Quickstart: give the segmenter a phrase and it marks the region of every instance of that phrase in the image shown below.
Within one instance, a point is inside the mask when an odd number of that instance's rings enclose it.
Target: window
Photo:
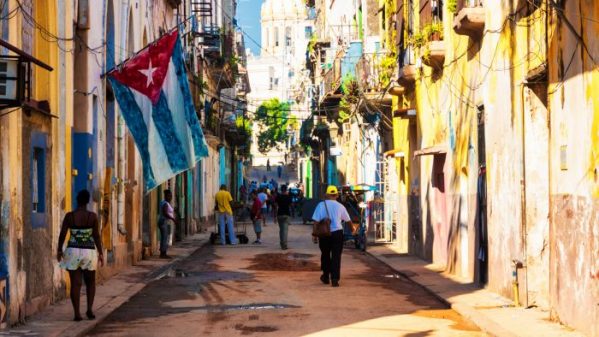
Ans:
[[[312,27],[310,26],[306,26],[305,29],[305,37],[306,39],[310,39],[312,37],[313,31]]]
[[[285,36],[285,42],[287,47],[291,47],[292,40],[292,36],[291,27],[286,27]]]
[[[266,48],[270,47],[270,39],[269,30],[267,27],[265,31],[266,32],[265,35],[265,46]]]
[[[44,152],[43,149],[36,147],[33,148],[32,163],[32,211],[35,213],[43,213],[45,206],[43,201],[45,196],[39,194],[42,189],[43,191],[43,186],[40,186],[40,182],[43,182],[43,156]]]
[[[278,47],[279,45],[279,32],[278,27],[275,27],[274,32],[274,37],[275,47]]]

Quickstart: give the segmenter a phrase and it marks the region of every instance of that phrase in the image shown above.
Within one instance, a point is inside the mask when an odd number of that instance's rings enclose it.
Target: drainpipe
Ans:
[[[125,181],[125,130],[124,132],[125,127],[123,118],[119,115],[118,119],[117,136],[118,145],[117,164],[118,169],[117,174],[117,229],[122,235],[126,235],[127,233],[124,223],[125,217],[125,195],[124,191]]]
[[[522,146],[522,154],[521,158],[522,166],[521,193],[521,234],[523,258],[525,262],[528,256],[527,247],[527,204],[526,197],[527,193],[526,178],[526,121],[525,123],[526,115],[524,100],[525,99],[524,95],[525,87],[529,81],[525,80],[520,83],[521,89],[521,109],[522,117],[521,130],[522,140],[521,138]],[[519,297],[515,298],[516,306],[519,306]],[[523,266],[522,262],[518,262],[521,269]],[[526,284],[526,290],[528,293],[528,284]],[[524,281],[528,282],[528,276]],[[526,300],[527,304],[528,300]]]

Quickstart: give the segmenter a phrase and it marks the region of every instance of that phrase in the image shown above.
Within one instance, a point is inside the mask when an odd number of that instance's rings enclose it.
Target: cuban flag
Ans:
[[[139,151],[143,164],[143,172],[146,193],[177,174],[193,167],[201,158],[208,156],[208,149],[194,106],[190,90],[183,58],[183,51],[177,30],[165,35],[122,65],[109,72],[107,76],[121,110],[122,115]]]

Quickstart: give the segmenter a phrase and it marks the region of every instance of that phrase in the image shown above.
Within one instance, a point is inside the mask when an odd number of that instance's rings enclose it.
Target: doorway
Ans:
[[[443,265],[447,264],[448,249],[449,225],[447,219],[447,207],[445,177],[445,170],[446,154],[444,153],[434,155],[432,172],[431,173],[431,183],[433,191],[434,212],[432,214],[432,223],[434,236],[433,247],[433,262]]]

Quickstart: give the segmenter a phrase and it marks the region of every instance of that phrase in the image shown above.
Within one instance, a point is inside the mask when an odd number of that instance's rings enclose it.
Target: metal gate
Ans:
[[[397,228],[399,221],[399,191],[397,170],[395,158],[391,157],[382,161],[377,162],[376,182],[377,192],[373,201],[372,206],[374,225],[374,234],[375,242],[380,243],[392,243],[397,241],[399,232]]]

